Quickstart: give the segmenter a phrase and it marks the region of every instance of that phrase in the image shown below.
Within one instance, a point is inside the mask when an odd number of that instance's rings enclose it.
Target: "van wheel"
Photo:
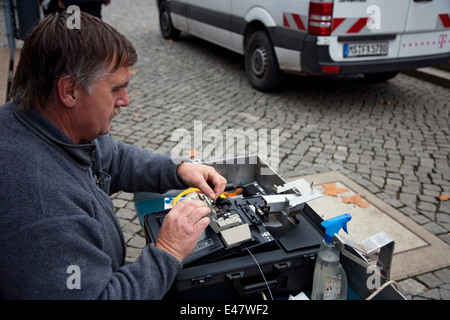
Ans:
[[[382,72],[378,73],[370,73],[364,74],[365,79],[370,82],[376,83],[377,82],[384,82],[395,77],[399,72]]]
[[[168,39],[177,40],[180,36],[180,31],[173,27],[172,20],[171,21],[170,13],[167,2],[165,1],[164,1],[160,3],[159,10],[159,20],[160,28],[163,38]]]
[[[275,89],[279,83],[281,74],[272,44],[268,34],[264,31],[257,31],[250,36],[245,49],[245,71],[251,85],[255,88],[261,91],[270,91]]]

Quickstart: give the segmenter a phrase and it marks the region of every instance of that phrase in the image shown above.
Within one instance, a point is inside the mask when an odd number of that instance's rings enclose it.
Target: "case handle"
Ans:
[[[267,279],[267,275],[265,275],[266,281],[260,281],[253,283],[243,284],[244,276],[244,271],[234,273],[226,274],[226,278],[231,281],[234,287],[239,293],[240,295],[244,295],[258,292],[263,290],[268,287],[271,289],[276,288],[279,284],[283,283],[285,277],[282,271],[290,268],[290,262],[283,262],[285,263],[274,264],[274,268],[276,271],[276,276],[272,279]]]

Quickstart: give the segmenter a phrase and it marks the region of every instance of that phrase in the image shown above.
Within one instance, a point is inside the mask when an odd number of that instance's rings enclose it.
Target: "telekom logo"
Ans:
[[[440,36],[439,34],[439,39],[438,44],[440,45],[439,48],[443,48],[443,46],[447,41],[446,42],[447,36],[447,34],[441,34]]]

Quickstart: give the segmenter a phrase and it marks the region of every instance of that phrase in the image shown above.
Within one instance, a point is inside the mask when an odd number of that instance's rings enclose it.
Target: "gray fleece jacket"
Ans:
[[[161,299],[183,266],[171,255],[151,245],[146,245],[139,260],[129,264],[125,263],[126,245],[110,196],[117,191],[136,192],[140,191],[163,192],[173,188],[185,188],[176,173],[177,167],[169,157],[154,154],[138,147],[115,142],[110,135],[101,136],[90,144],[73,145],[65,134],[36,110],[26,113],[17,110],[12,102],[0,107],[0,299]]]

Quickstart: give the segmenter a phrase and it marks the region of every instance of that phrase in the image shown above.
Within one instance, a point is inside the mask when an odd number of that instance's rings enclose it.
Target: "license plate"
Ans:
[[[358,43],[344,44],[344,57],[346,58],[351,57],[372,56],[387,55],[389,46],[388,42],[372,42],[368,43]]]

